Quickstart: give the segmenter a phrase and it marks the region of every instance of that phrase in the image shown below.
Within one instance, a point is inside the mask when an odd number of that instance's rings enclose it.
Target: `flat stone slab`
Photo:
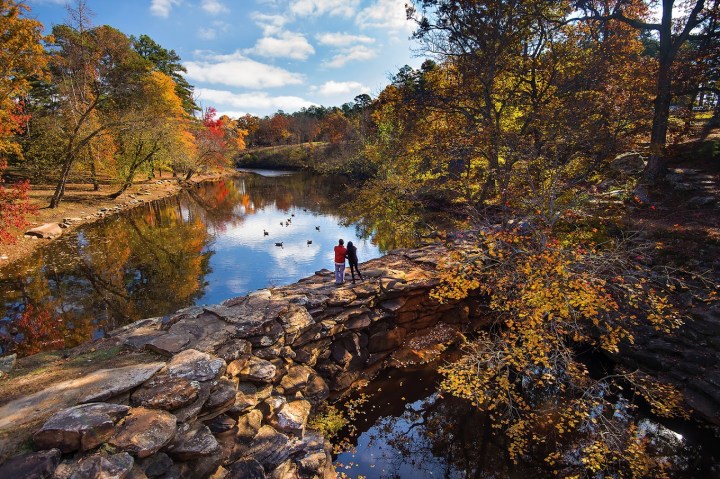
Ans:
[[[167,449],[167,454],[172,458],[179,461],[187,461],[213,455],[220,451],[220,446],[215,438],[207,426],[197,424],[193,427],[186,426],[183,430],[179,432]]]
[[[241,381],[266,382],[271,382],[274,378],[276,371],[276,367],[271,362],[252,356],[248,362],[238,375]]]
[[[98,370],[79,378],[61,382],[53,385],[41,391],[12,401],[0,407],[0,437],[9,434],[26,424],[42,421],[61,409],[75,405],[80,402],[93,402],[97,401],[96,397],[106,397],[103,393],[109,391],[113,394],[118,394],[139,385],[165,365],[161,362],[142,365],[132,365],[119,368]],[[88,395],[88,391],[95,393]]]
[[[198,382],[183,378],[179,378],[164,374],[161,374],[154,377],[149,381],[144,384],[131,395],[131,401],[133,405],[167,410],[171,411],[188,405],[197,399],[200,388]]]
[[[254,438],[245,455],[246,459],[254,459],[261,463],[267,471],[272,471],[289,458],[290,454],[289,440],[287,436],[278,432],[270,426],[262,426]]]
[[[103,401],[128,391],[138,386],[146,381],[162,368],[166,364],[162,362],[155,362],[148,364],[132,366],[123,368],[98,370],[90,375],[102,380],[85,388],[84,395],[79,402],[83,403]]]
[[[95,448],[110,438],[113,434],[116,422],[128,413],[129,407],[115,404],[97,403],[89,403],[63,410],[53,415],[32,438],[36,447],[40,449],[58,448],[64,453],[74,452],[78,450],[85,451]]]
[[[192,349],[187,349],[174,356],[167,365],[167,374],[173,377],[187,379],[193,381],[207,381],[213,379],[224,371],[226,365],[224,360],[217,358],[213,358],[208,354]]]
[[[144,458],[154,454],[173,440],[177,430],[177,420],[175,416],[165,411],[142,408],[133,408],[118,429],[114,436],[110,439],[109,444],[121,450],[135,455],[139,458]]]
[[[50,239],[55,238],[62,235],[63,231],[59,223],[46,223],[38,227],[33,228],[25,232],[25,235],[38,237],[39,238]]]

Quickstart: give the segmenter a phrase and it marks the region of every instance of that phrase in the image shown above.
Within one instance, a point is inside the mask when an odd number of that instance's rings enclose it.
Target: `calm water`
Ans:
[[[368,399],[359,406],[353,423],[357,429],[350,437],[348,431],[342,431],[340,436],[348,439],[355,448],[336,456],[335,464],[338,471],[353,479],[417,479],[432,478],[463,479],[468,478],[539,479],[570,476],[570,470],[555,474],[529,455],[517,464],[508,459],[506,438],[493,429],[487,417],[464,401],[448,395],[442,396],[437,393],[440,376],[436,369],[440,362],[420,366],[387,370],[351,397],[355,402],[360,394]],[[668,422],[665,426],[640,411],[639,429],[646,439],[654,457],[665,459],[676,466],[669,473],[673,479],[707,479],[719,477],[720,451],[720,439],[709,430],[692,423],[683,421]]]
[[[4,310],[0,325],[0,354],[16,350],[22,354],[74,346],[85,340],[102,336],[103,332],[142,318],[165,315],[192,304],[212,304],[268,286],[292,283],[321,269],[333,267],[333,248],[340,237],[357,245],[360,262],[380,256],[383,252],[367,238],[361,238],[355,225],[343,226],[347,216],[342,205],[343,179],[306,174],[259,171],[245,177],[204,184],[175,197],[144,205],[124,214],[82,227],[43,248],[26,260],[0,271],[0,296]]]

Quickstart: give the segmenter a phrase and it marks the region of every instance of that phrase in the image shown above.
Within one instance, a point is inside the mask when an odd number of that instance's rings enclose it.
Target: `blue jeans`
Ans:
[[[345,265],[344,261],[343,263],[335,263],[335,280],[336,284],[340,284],[344,283]]]

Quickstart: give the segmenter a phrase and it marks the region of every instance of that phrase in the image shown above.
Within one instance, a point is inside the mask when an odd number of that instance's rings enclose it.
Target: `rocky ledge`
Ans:
[[[165,360],[135,366],[96,371],[0,407],[0,433],[41,415],[47,420],[31,437],[35,451],[11,458],[0,467],[0,477],[49,478],[307,478],[334,477],[330,447],[321,434],[308,428],[308,419],[332,391],[343,391],[387,365],[431,360],[467,328],[479,325],[479,307],[466,303],[440,304],[429,297],[429,290],[437,284],[434,267],[447,250],[438,244],[418,250],[401,250],[363,265],[365,281],[336,287],[331,271],[324,270],[295,284],[271,290],[263,290],[213,306],[185,308],[168,318],[147,318],[112,332],[102,346],[157,352]]]

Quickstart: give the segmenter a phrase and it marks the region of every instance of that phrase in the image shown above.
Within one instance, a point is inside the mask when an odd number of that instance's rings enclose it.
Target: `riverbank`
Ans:
[[[302,170],[325,175],[343,175],[354,178],[365,179],[371,177],[373,172],[365,170],[367,166],[363,161],[358,161],[358,154],[357,145],[350,143],[341,143],[335,144],[323,142],[311,142],[299,144],[249,148],[245,150],[236,157],[235,166],[242,168],[276,169],[281,170]]]
[[[197,175],[186,182],[169,176],[136,182],[116,199],[109,196],[117,190],[117,185],[100,183],[98,191],[93,191],[92,185],[72,183],[67,185],[64,199],[56,209],[48,207],[54,191],[54,185],[50,184],[31,185],[30,195],[30,204],[37,208],[37,212],[28,217],[29,226],[15,232],[16,243],[0,245],[0,268],[27,257],[38,248],[48,243],[51,239],[42,239],[24,234],[27,230],[50,223],[67,225],[63,230],[63,235],[81,225],[91,223],[145,203],[175,195],[186,186],[242,174],[232,168],[227,170]]]

